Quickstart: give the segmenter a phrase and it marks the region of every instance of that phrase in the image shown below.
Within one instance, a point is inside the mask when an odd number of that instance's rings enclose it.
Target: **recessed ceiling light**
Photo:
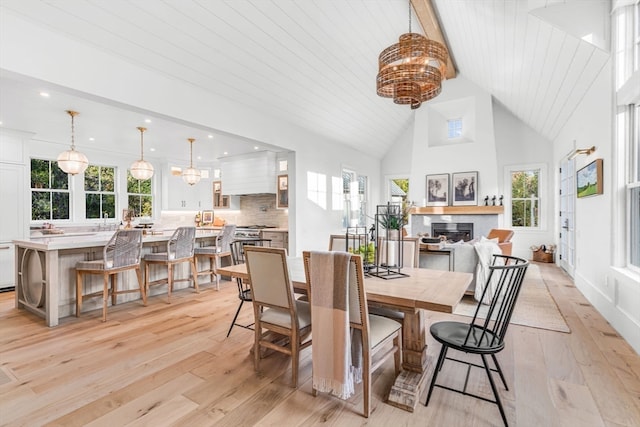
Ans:
[[[0,125],[2,125],[2,121],[0,121]]]
[[[154,148],[150,148],[151,153],[152,152],[155,152],[157,150]]]
[[[228,152],[226,151],[222,154],[227,155],[228,155]]]
[[[197,156],[197,159],[200,160],[203,158],[201,156]]]
[[[91,137],[90,136],[89,141],[95,141],[95,138]]]
[[[213,139],[213,135],[209,134],[208,137],[208,138]]]
[[[45,92],[40,92],[40,95],[43,97],[47,97],[47,99],[50,95],[49,93]]]
[[[260,148],[258,146],[254,146],[254,150],[258,150]]]
[[[151,123],[152,122],[151,119],[145,119],[145,123]]]

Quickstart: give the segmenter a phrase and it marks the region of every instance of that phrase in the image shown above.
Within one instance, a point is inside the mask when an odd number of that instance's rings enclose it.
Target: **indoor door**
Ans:
[[[560,195],[559,238],[559,256],[557,260],[559,266],[565,270],[572,278],[574,274],[575,252],[575,231],[574,227],[575,219],[575,160],[570,160],[566,158],[561,162],[560,173]]]

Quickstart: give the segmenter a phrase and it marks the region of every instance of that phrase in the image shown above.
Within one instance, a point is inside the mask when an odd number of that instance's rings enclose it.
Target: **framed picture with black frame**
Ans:
[[[452,187],[453,199],[452,206],[478,206],[478,171],[472,172],[460,172],[452,174]]]
[[[426,175],[426,206],[449,206],[449,174],[434,174],[432,175]]]

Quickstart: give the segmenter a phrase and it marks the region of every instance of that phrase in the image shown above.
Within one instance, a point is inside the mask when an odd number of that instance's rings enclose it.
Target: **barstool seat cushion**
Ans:
[[[195,247],[194,251],[196,255],[219,255],[223,254],[223,252],[219,252],[220,248],[216,246],[207,246],[203,247]]]
[[[175,254],[169,254],[165,252],[161,252],[163,253],[155,253],[147,254],[143,257],[145,261],[165,261],[172,260],[170,261],[179,260],[187,260],[191,258],[192,257],[177,258],[176,259]]]
[[[108,270],[113,268],[113,261],[107,261],[106,266],[104,260],[94,260],[92,261],[81,261],[77,262],[75,266],[76,270]]]

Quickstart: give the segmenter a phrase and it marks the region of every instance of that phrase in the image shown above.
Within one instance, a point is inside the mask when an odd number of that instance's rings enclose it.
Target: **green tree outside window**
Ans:
[[[115,218],[116,207],[115,204],[115,168],[102,166],[90,165],[85,172],[84,177],[85,198],[86,218],[90,219],[111,218]]]
[[[511,173],[511,205],[512,227],[539,227],[539,180],[540,170],[535,170],[531,170],[515,171]]]
[[[134,211],[137,216],[141,216],[152,217],[153,212],[152,208],[153,204],[152,189],[152,179],[144,180],[139,180],[133,177],[129,171],[127,171],[127,182],[128,204],[128,208]]]
[[[33,158],[30,163],[31,199],[31,220],[35,221],[44,220],[66,220],[70,219],[69,199],[69,180],[68,175],[59,168],[56,161]]]

